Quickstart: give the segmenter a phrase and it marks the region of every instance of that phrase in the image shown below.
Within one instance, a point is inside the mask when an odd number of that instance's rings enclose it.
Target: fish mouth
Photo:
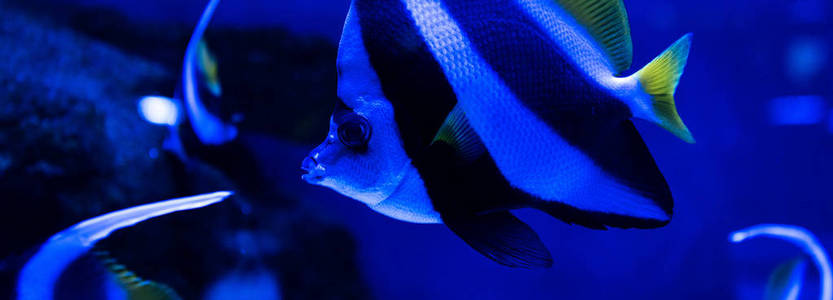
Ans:
[[[307,156],[303,161],[300,168],[308,173],[301,176],[301,179],[311,184],[318,184],[325,179],[325,168],[318,163],[313,156]]]
[[[320,184],[324,179],[324,175],[322,174],[317,174],[313,172],[311,172],[307,174],[302,174],[301,179],[311,184]]]

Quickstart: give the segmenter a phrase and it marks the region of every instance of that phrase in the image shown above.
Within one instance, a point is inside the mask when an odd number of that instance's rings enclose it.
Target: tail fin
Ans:
[[[694,138],[679,116],[674,101],[674,94],[680,78],[686,65],[692,36],[690,32],[681,38],[660,55],[635,74],[644,91],[651,96],[651,106],[653,110],[654,120],[662,127],[689,143],[695,143]]]

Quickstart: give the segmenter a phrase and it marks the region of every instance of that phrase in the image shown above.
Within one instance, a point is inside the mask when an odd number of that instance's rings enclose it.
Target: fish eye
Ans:
[[[371,134],[371,127],[369,121],[365,118],[355,113],[351,112],[344,115],[338,127],[338,137],[342,144],[355,151],[366,151]]]

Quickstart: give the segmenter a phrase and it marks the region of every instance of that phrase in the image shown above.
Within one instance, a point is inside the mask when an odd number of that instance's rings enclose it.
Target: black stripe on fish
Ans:
[[[437,141],[430,146],[420,159],[414,161],[422,176],[433,207],[440,215],[447,227],[474,249],[485,256],[505,266],[530,268],[537,267],[548,267],[552,265],[551,255],[536,233],[526,224],[512,215],[508,210],[530,206],[532,198],[522,192],[511,187],[502,176],[490,156],[486,154],[480,156],[473,161],[468,162],[462,157],[460,151],[444,141]]]
[[[434,209],[442,215],[463,215],[476,214],[520,208],[529,206],[531,198],[525,193],[511,187],[501,174],[495,163],[489,155],[483,155],[470,162],[464,162],[457,149],[442,141],[438,141],[430,146],[419,158],[412,161],[423,177],[427,191],[431,199]]]
[[[378,77],[384,94],[394,107],[395,118],[406,153],[412,158],[428,147],[456,103],[456,95],[447,80],[440,65],[434,58],[402,1],[355,0],[354,4],[357,11],[363,40],[370,62]]]
[[[472,161],[463,160],[456,149],[442,141],[434,142],[434,138],[457,102],[456,96],[441,67],[434,58],[402,1],[357,0],[353,3],[358,13],[364,45],[373,68],[379,78],[384,95],[393,104],[395,117],[405,149],[423,180],[434,209],[439,212],[446,225],[477,251],[502,264],[519,267],[550,266],[552,262],[549,252],[531,228],[504,210],[528,205],[527,197],[509,186],[490,157],[484,153]]]
[[[465,162],[455,154],[455,149],[444,143],[432,143],[439,130],[456,103],[456,95],[447,80],[441,67],[430,52],[405,6],[399,1],[356,0],[354,4],[357,9],[364,44],[371,63],[379,78],[385,96],[393,104],[395,117],[407,153],[423,179],[436,211],[443,213],[471,213],[510,207],[521,207],[523,195],[512,188],[502,176],[490,156],[484,155],[471,162]]]
[[[594,161],[599,167],[622,183],[651,199],[670,215],[673,204],[668,186],[644,143],[636,130],[628,120],[631,115],[629,108],[589,79],[570,61],[566,54],[533,19],[526,14],[516,1],[494,0],[456,0],[444,2],[446,8],[471,43],[475,51],[486,61],[518,99],[571,145],[579,149]]]
[[[500,208],[521,206],[523,195],[511,188],[502,176],[490,156],[484,155],[471,162],[465,162],[455,154],[455,149],[444,143],[432,143],[439,130],[456,103],[456,96],[439,64],[434,58],[402,1],[355,0],[354,4],[359,17],[364,45],[371,63],[379,78],[384,94],[394,107],[394,113],[406,151],[423,179],[435,209],[442,214],[467,214]]]

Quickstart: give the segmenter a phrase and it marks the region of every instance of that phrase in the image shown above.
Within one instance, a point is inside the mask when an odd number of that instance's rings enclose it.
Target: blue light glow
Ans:
[[[173,126],[178,123],[179,111],[177,104],[174,100],[166,97],[158,96],[145,96],[139,100],[138,107],[139,105],[139,111],[142,117],[147,121],[154,124]]]
[[[792,15],[795,20],[801,23],[818,23],[826,21],[828,10],[827,11],[828,1],[822,0],[803,0],[801,1],[795,1],[791,2]]]
[[[824,68],[827,58],[827,47],[824,40],[816,37],[800,37],[791,42],[787,52],[786,63],[787,69],[787,73],[792,80],[796,83],[803,83],[808,81]]]
[[[763,236],[768,236],[784,240],[792,243],[798,246],[808,255],[813,259],[820,273],[820,285],[822,289],[820,296],[820,300],[829,300],[833,299],[833,274],[831,274],[831,269],[830,262],[825,250],[818,241],[815,236],[806,229],[798,226],[773,224],[761,224],[733,232],[729,238],[731,242],[738,243],[754,237]]]
[[[277,283],[278,281],[275,275],[268,271],[264,270],[259,270],[248,272],[236,271],[223,277],[213,284],[206,294],[205,299],[210,300],[245,299],[281,299],[281,295],[280,288]]]
[[[232,194],[231,192],[216,192],[213,193],[169,200],[138,206],[110,213],[84,221],[52,236],[26,264],[20,272],[18,282],[18,299],[53,299],[53,288],[63,270],[79,257],[91,249],[95,243],[106,237],[115,230],[131,226],[148,219],[179,211],[199,208],[219,202]]]
[[[825,101],[821,96],[813,95],[804,95],[800,96],[790,96],[778,97],[771,100],[769,106],[769,112],[771,123],[778,125],[805,125],[816,124],[822,121],[824,117],[825,107]]]
[[[828,117],[828,129],[830,133],[833,133],[833,110],[831,110]]]

